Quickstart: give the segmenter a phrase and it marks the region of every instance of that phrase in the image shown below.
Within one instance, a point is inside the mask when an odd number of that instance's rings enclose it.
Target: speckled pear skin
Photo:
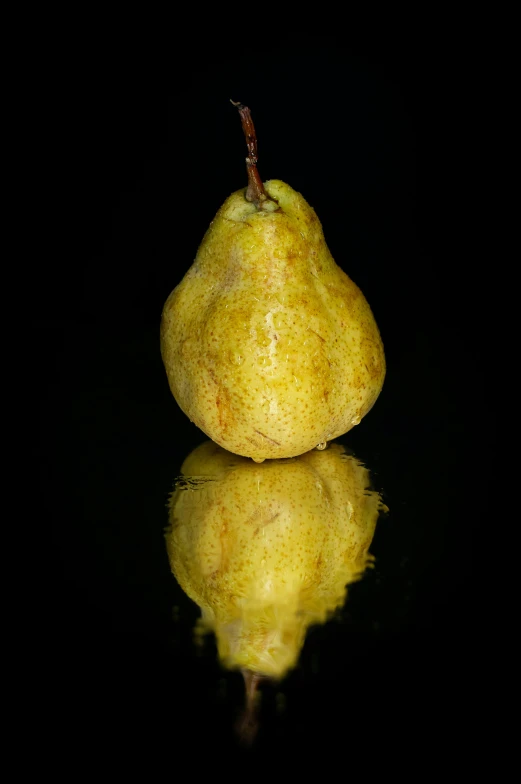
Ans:
[[[201,243],[195,261],[164,306],[161,325],[161,352],[171,390],[183,412],[209,437],[228,451],[257,460],[298,456],[350,430],[371,409],[381,390],[386,372],[382,339],[370,308],[358,286],[335,264],[326,244],[319,219],[301,195],[277,179],[263,184],[270,200],[260,209],[245,199],[245,189],[232,194],[217,213]]]
[[[309,625],[325,622],[346,599],[346,585],[360,578],[372,559],[368,552],[381,506],[380,495],[367,490],[370,484],[369,471],[337,443],[322,451],[314,450],[294,459],[267,461],[259,465],[246,458],[230,454],[210,441],[204,443],[192,452],[181,467],[185,479],[174,489],[169,506],[170,526],[166,536],[168,554],[173,573],[185,593],[202,609],[202,629],[215,632],[220,659],[227,668],[239,668],[280,679],[296,664]]]

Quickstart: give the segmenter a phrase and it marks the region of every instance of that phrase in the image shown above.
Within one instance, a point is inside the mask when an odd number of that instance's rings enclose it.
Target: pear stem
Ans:
[[[248,746],[252,745],[259,729],[259,717],[258,719],[260,693],[258,691],[259,684],[263,680],[263,676],[243,668],[242,672],[245,685],[245,706],[237,724],[236,729],[240,741],[244,744]]]
[[[261,179],[257,169],[257,139],[250,109],[239,102],[231,101],[232,104],[237,107],[241,118],[242,127],[245,135],[248,152],[248,156],[246,160],[248,179],[248,186],[246,192],[246,199],[254,204],[259,208],[262,202],[268,198]]]

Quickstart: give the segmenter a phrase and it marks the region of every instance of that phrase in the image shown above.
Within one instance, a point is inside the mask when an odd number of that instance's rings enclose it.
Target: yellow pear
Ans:
[[[359,579],[372,560],[368,552],[382,505],[378,494],[368,490],[370,481],[368,469],[336,443],[323,452],[314,450],[294,459],[278,459],[258,465],[246,458],[230,454],[212,442],[206,442],[193,451],[182,466],[182,475],[171,497],[169,507],[170,524],[166,536],[169,559],[174,574],[184,592],[202,609],[201,630],[215,632],[219,656],[225,667],[242,670],[250,694],[259,676],[281,679],[296,664],[309,625],[325,622],[345,601],[347,585]]]
[[[286,458],[300,455],[350,430],[371,409],[381,390],[386,372],[382,339],[370,308],[360,289],[335,263],[326,244],[319,219],[302,195],[280,180],[261,182],[256,166],[256,140],[248,108],[239,106],[248,144],[248,188],[237,191],[224,202],[203,238],[192,266],[164,304],[161,323],[161,352],[171,390],[183,412],[211,439],[229,451],[261,461],[267,458]]]

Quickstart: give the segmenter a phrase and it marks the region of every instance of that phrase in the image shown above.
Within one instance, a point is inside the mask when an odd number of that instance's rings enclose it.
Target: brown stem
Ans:
[[[259,729],[259,696],[258,689],[259,685],[264,678],[258,674],[243,668],[242,672],[245,684],[245,706],[236,725],[236,729],[240,741],[246,745],[252,745]]]
[[[232,104],[237,107],[241,118],[242,127],[245,135],[248,152],[248,156],[246,160],[248,179],[248,187],[246,193],[246,199],[259,207],[261,203],[268,198],[261,179],[257,169],[257,138],[251,115],[250,109],[239,102],[230,101]]]

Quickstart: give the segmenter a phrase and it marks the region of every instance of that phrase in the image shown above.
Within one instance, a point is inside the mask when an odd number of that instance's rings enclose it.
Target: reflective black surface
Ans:
[[[482,511],[475,501],[475,456],[479,453],[484,402],[468,280],[468,260],[444,242],[450,186],[439,177],[437,133],[444,111],[436,75],[420,60],[422,79],[398,57],[376,52],[369,62],[333,40],[311,39],[315,46],[302,49],[294,39],[258,73],[235,76],[237,64],[219,60],[159,84],[146,69],[135,83],[132,71],[118,73],[108,59],[104,76],[78,64],[74,108],[84,97],[88,111],[78,112],[70,147],[72,198],[64,201],[58,257],[42,275],[38,323],[44,384],[38,459],[43,516],[53,549],[41,595],[46,607],[46,644],[40,660],[46,673],[43,696],[55,706],[52,730],[69,749],[82,749],[87,742],[94,759],[104,748],[137,750],[152,744],[184,757],[191,748],[239,750],[232,728],[244,701],[241,676],[221,670],[212,640],[200,651],[192,643],[198,608],[182,593],[170,571],[164,540],[168,497],[185,457],[207,437],[186,419],[170,394],[159,352],[159,319],[163,302],[188,269],[208,223],[227,195],[244,184],[244,141],[229,97],[250,104],[258,131],[260,176],[285,179],[315,207],[335,260],[360,285],[372,308],[384,339],[388,369],[381,397],[361,424],[341,439],[367,466],[390,511],[378,524],[372,548],[376,566],[353,590],[341,617],[309,632],[298,666],[281,684],[263,686],[261,727],[254,751],[314,749],[319,755],[393,738],[397,749],[410,743],[431,746],[435,715],[442,715],[444,743],[451,741],[459,721],[467,720],[473,703],[467,675],[474,601],[471,590],[472,522]]]

